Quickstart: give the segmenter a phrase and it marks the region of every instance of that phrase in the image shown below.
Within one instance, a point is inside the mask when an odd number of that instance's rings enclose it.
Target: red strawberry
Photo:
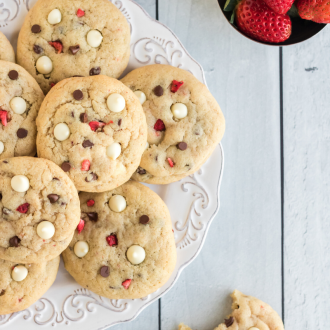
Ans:
[[[117,239],[116,235],[108,235],[110,236],[106,237],[106,241],[108,242],[109,246],[118,245]]]
[[[90,128],[94,131],[95,131],[99,128],[101,128],[106,125],[105,123],[96,121],[93,121],[89,123]]]
[[[132,280],[130,279],[128,279],[123,282],[122,283],[123,287],[126,289],[128,289],[130,285]]]
[[[85,13],[82,9],[78,9],[76,15],[78,16],[76,17],[81,17],[85,15]]]
[[[311,20],[318,23],[330,23],[330,2],[327,0],[297,0],[295,4],[298,10],[300,17],[307,20]]]
[[[154,127],[155,130],[158,131],[165,131],[165,126],[164,122],[160,119],[158,119],[155,124]]]
[[[90,161],[88,160],[83,160],[81,166],[81,171],[88,171],[90,168]]]
[[[168,164],[169,162],[170,167],[173,167],[174,165],[174,163],[171,158],[167,158]]]
[[[77,227],[78,234],[80,234],[82,231],[84,227],[85,223],[85,221],[81,219],[80,220],[80,221]]]
[[[1,121],[3,126],[7,126],[7,115],[8,115],[7,111],[3,110],[0,110],[0,121]]]
[[[291,34],[291,21],[288,15],[277,14],[264,3],[263,0],[241,0],[236,7],[236,23],[240,31],[246,35],[256,40],[259,40],[264,42],[275,43],[283,42],[289,38]]]
[[[91,199],[89,200],[87,200],[87,206],[91,207],[92,206],[95,204],[95,201]]]
[[[289,11],[292,6],[292,5],[294,2],[294,0],[263,0],[272,10],[279,14],[285,14]]]
[[[29,203],[25,203],[21,205],[16,209],[18,212],[25,214],[25,212],[26,214],[29,208],[30,203],[29,205]]]
[[[61,41],[60,40],[56,40],[58,41],[48,42],[51,46],[55,48],[57,54],[58,54],[62,53],[63,49],[63,46]]]
[[[179,91],[178,90],[184,83],[183,81],[179,81],[173,80],[171,86],[171,92],[175,93],[175,92]]]

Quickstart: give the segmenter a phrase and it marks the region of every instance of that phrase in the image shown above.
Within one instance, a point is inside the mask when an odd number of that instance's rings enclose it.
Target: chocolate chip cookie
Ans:
[[[6,37],[1,31],[0,33],[0,60],[5,61],[11,62],[15,63],[15,55],[14,50],[8,39]]]
[[[148,128],[148,142],[139,167],[132,178],[138,181],[157,184],[165,184],[179,180],[193,173],[206,161],[222,138],[225,128],[225,121],[219,106],[205,85],[200,82],[190,73],[184,70],[167,65],[156,64],[134,70],[121,80],[134,92],[142,104],[146,117]]]
[[[80,285],[100,295],[113,299],[131,299],[142,298],[155,291],[167,281],[174,269],[176,261],[176,251],[169,211],[164,203],[157,194],[141,184],[134,181],[130,181],[110,192],[96,193],[79,193],[82,213],[82,219],[69,246],[63,253],[65,267]]]
[[[16,64],[4,61],[0,61],[0,137],[0,159],[17,156],[34,156],[36,153],[36,139],[37,131],[35,122],[39,108],[44,98],[44,96],[39,86],[26,70]]]
[[[35,264],[19,264],[15,262],[6,261],[0,259],[0,315],[3,315],[24,310],[34,303],[48,290],[55,280],[59,266],[60,258],[59,256],[47,262]]]
[[[13,157],[0,161],[0,258],[19,263],[38,263],[50,260],[59,255],[69,244],[80,219],[79,197],[73,184],[66,174],[57,166],[53,163],[44,159],[28,157]]]
[[[47,95],[40,109],[37,121],[38,132],[37,143],[38,155],[43,158],[50,159],[62,168],[70,177],[78,190],[92,192],[100,192],[113,189],[127,181],[139,165],[145,146],[147,138],[147,130],[144,112],[134,93],[119,81],[109,77],[100,75],[100,76],[67,79],[57,84]]]
[[[39,0],[29,12],[26,17],[18,38],[17,53],[17,61],[22,66],[36,79],[43,91],[47,93],[53,85],[66,78],[78,75],[81,76],[106,75],[111,77],[118,78],[127,66],[130,54],[130,28],[125,18],[120,11],[109,0]]]

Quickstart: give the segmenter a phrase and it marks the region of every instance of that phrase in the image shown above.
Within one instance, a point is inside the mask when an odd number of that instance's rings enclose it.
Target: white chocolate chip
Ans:
[[[107,105],[110,111],[115,112],[121,112],[125,107],[125,103],[126,103],[124,98],[122,95],[116,93],[109,95],[109,97],[107,99]]]
[[[37,60],[36,65],[37,71],[42,74],[48,74],[53,70],[53,66],[52,62],[50,58],[46,56],[42,56]]]
[[[11,186],[14,191],[19,192],[26,192],[29,188],[30,187],[29,180],[26,176],[22,175],[15,175],[11,180]]]
[[[67,124],[63,123],[60,123],[56,125],[54,131],[54,135],[57,140],[62,141],[66,140],[70,135],[70,130]]]
[[[115,142],[114,142],[106,148],[106,152],[108,157],[114,160],[118,158],[120,156],[121,152],[121,147],[119,143]]]
[[[171,110],[173,114],[174,117],[178,119],[181,119],[187,116],[188,112],[187,106],[185,104],[181,103],[176,103],[172,105]]]
[[[150,143],[146,142],[145,150],[149,148],[149,144]]]
[[[137,97],[139,99],[141,106],[146,100],[146,95],[141,91],[135,91],[134,93]]]
[[[2,154],[4,150],[4,144],[1,140],[0,142],[0,154]]]
[[[53,224],[51,222],[47,221],[43,221],[39,223],[37,227],[37,233],[40,238],[45,239],[49,239],[53,237],[55,233],[55,228]]]
[[[15,98],[11,99],[10,104],[11,109],[17,114],[23,114],[26,110],[27,107],[26,102],[23,98],[19,97],[13,97]]]
[[[52,25],[60,23],[62,18],[61,11],[60,13],[59,9],[53,9],[49,14],[47,19],[49,24],[53,24]]]
[[[145,259],[145,255],[146,257],[145,251],[141,246],[137,245],[132,245],[127,251],[127,259],[134,265],[136,265],[142,263]]]
[[[26,267],[22,265],[19,265],[15,267],[14,268],[12,271],[12,278],[13,280],[18,282],[22,281],[27,277],[28,273],[28,271]]]
[[[87,35],[87,41],[90,46],[95,48],[99,46],[100,46],[101,43],[103,38],[102,34],[99,31],[95,30],[90,30]]]
[[[79,241],[75,244],[74,249],[74,253],[75,253],[77,257],[81,258],[85,256],[89,251],[89,246],[87,242],[83,241]]]
[[[110,198],[109,203],[110,209],[115,212],[121,212],[126,209],[126,201],[124,197],[120,195],[115,195]]]

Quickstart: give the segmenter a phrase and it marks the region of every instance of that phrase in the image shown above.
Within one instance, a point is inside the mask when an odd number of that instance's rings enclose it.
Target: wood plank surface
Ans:
[[[281,314],[281,186],[280,153],[279,48],[260,45],[240,36],[227,22],[220,11],[216,0],[195,1],[191,0],[159,0],[159,20],[171,28],[178,36],[191,55],[201,63],[205,71],[208,86],[222,108],[227,122],[227,129],[223,142],[225,157],[224,175],[221,190],[221,204],[220,211],[211,227],[203,249],[199,256],[190,266],[185,269],[175,286],[161,301],[161,330],[175,330],[179,322],[184,322],[194,329],[209,330],[219,324],[230,311],[231,300],[227,295],[236,288],[245,293],[257,296],[270,304]]]
[[[330,168],[330,114],[329,107],[330,103],[329,80],[330,65],[328,60],[330,43],[329,27],[326,27],[320,34],[300,45],[283,49],[284,125],[284,147],[285,189],[284,262],[285,298],[285,313],[286,329],[308,330],[312,329],[319,330],[329,329],[330,319],[330,302],[329,298],[330,286],[329,276],[330,270]]]

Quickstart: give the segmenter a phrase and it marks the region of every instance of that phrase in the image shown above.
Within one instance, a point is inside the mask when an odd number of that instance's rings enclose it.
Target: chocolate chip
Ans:
[[[64,162],[63,164],[62,162],[61,169],[65,172],[66,172],[70,171],[71,167],[70,163],[68,162]]]
[[[83,99],[83,94],[81,90],[75,90],[73,93],[73,95],[74,99],[79,101]]]
[[[122,120],[123,119],[119,119],[118,122],[118,126],[121,126]]]
[[[47,195],[47,197],[52,204],[56,202],[59,198],[59,195],[55,194],[51,194]]]
[[[142,215],[139,220],[140,224],[147,224],[149,221],[149,217],[146,215]]]
[[[74,112],[72,110],[71,115],[74,119]]]
[[[0,296],[3,296],[5,294],[5,290],[1,290],[3,291],[0,291]]]
[[[74,45],[76,46],[70,46],[69,48],[72,54],[74,55],[80,50],[80,46],[78,45]]]
[[[107,278],[105,277],[109,277],[110,273],[109,267],[107,266],[102,266],[100,269],[100,274],[101,276]]]
[[[224,322],[227,327],[227,328],[231,326],[234,322],[234,318],[232,316],[229,318],[224,320]]]
[[[95,75],[99,75],[101,72],[101,68],[99,67],[94,67],[96,68],[92,68],[89,72],[90,77],[91,76]]]
[[[8,162],[9,161],[4,160],[6,161],[4,161],[2,162],[7,164]]]
[[[18,78],[18,72],[15,70],[11,70],[8,74],[9,78],[12,80],[17,80]]]
[[[138,174],[142,175],[146,174],[146,170],[140,167],[138,167],[137,172]]]
[[[187,143],[183,142],[181,142],[177,144],[177,148],[181,150],[182,150],[182,151],[187,149]]]
[[[91,213],[87,213],[87,215],[89,219],[90,220],[94,222],[97,222],[98,218],[98,213],[94,212],[89,212]]]
[[[163,95],[163,88],[159,85],[155,87],[154,90],[154,94],[159,97]]]
[[[28,131],[25,129],[22,128],[18,129],[17,133],[17,137],[21,139],[21,138],[25,138],[28,134]]]
[[[10,237],[9,243],[10,247],[18,247],[21,240],[16,236],[15,236],[11,238]]]
[[[88,175],[85,179],[86,182],[89,182],[96,181],[98,178],[97,174],[96,174],[92,172],[93,173],[88,174]]]
[[[37,54],[41,54],[43,52],[43,48],[38,45],[34,45],[33,48],[34,52]]]
[[[2,199],[2,193],[0,193],[0,202]]]
[[[80,121],[83,123],[87,123],[88,121],[88,117],[86,113],[81,113],[80,116]]]
[[[93,144],[90,140],[85,140],[82,144],[83,147],[86,148],[93,147],[94,146],[94,142]]]
[[[60,180],[56,177],[55,177],[52,179],[58,181]]]
[[[31,32],[34,33],[40,33],[41,32],[41,28],[40,25],[36,25],[38,24],[34,25],[33,25],[31,29]]]
[[[12,211],[7,208],[4,207],[2,210],[2,211],[4,215],[8,215],[12,213]]]

